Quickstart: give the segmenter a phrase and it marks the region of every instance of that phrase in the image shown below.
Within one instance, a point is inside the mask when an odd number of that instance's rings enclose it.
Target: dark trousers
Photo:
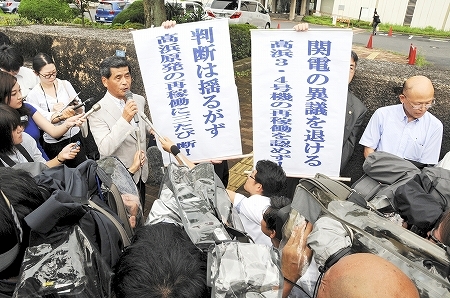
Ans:
[[[372,24],[373,28],[373,33],[375,36],[376,32],[376,29],[378,25],[378,23],[374,23]]]
[[[145,207],[145,201],[146,191],[145,187],[146,187],[144,182],[140,179],[139,178],[139,182],[136,184],[140,198],[140,200],[142,207],[144,213]]]
[[[43,148],[49,158],[52,159],[56,157],[60,153],[62,149],[70,143],[74,143],[78,141],[81,143],[80,150],[74,159],[70,160],[66,160],[65,165],[73,169],[86,160],[86,152],[84,146],[84,141],[82,137],[81,132],[80,132],[68,139],[65,139],[56,143],[49,143],[43,142]]]

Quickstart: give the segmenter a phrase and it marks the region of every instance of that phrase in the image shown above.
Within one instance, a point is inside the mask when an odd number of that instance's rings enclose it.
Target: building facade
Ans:
[[[382,23],[387,23],[406,26],[422,28],[430,26],[440,30],[450,30],[450,22],[449,18],[450,10],[450,0],[357,0],[310,0],[310,7],[318,13],[324,15],[339,16],[355,19],[360,19],[366,21],[371,21],[375,7],[376,8]]]

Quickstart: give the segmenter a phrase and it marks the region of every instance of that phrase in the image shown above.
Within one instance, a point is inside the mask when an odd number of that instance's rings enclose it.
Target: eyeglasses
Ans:
[[[435,103],[435,99],[433,98],[431,103],[427,104],[423,103],[424,104],[413,104],[410,102],[405,94],[400,94],[403,95],[408,102],[411,107],[415,110],[419,110],[423,108],[428,109],[432,107]]]
[[[259,183],[256,179],[256,177],[251,175],[250,173],[248,176],[248,177],[252,179],[257,183]]]
[[[46,79],[49,79],[53,77],[56,77],[57,73],[56,69],[55,71],[49,74],[42,75],[44,74],[39,73],[39,75]]]
[[[447,251],[448,247],[434,236],[434,231],[436,230],[436,226],[435,228],[433,228],[427,238],[429,240],[431,239],[436,245],[443,249]]]

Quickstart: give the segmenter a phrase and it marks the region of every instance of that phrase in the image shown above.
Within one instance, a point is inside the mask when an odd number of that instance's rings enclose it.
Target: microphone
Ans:
[[[125,93],[125,98],[126,96],[127,101],[130,100],[132,101],[133,99],[133,93],[129,90],[128,89]],[[134,119],[135,123],[139,123],[139,115],[137,113],[134,115]]]
[[[139,114],[144,121],[150,126],[153,131],[158,137],[162,138],[162,136],[155,128],[152,123],[148,118],[143,112],[139,112]]]
[[[96,103],[97,104],[94,104],[92,108],[81,117],[81,118],[85,119],[91,115],[93,113],[97,111],[101,108],[100,104]]]
[[[83,102],[80,103],[74,106],[73,105],[73,110],[75,110],[83,106],[84,106],[89,103],[95,98],[92,97],[90,98],[89,98]]]

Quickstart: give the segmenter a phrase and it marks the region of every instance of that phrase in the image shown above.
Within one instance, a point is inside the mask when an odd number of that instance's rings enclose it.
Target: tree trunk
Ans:
[[[164,0],[143,0],[144,9],[145,23],[145,27],[160,26],[166,19],[166,13],[165,9]]]

